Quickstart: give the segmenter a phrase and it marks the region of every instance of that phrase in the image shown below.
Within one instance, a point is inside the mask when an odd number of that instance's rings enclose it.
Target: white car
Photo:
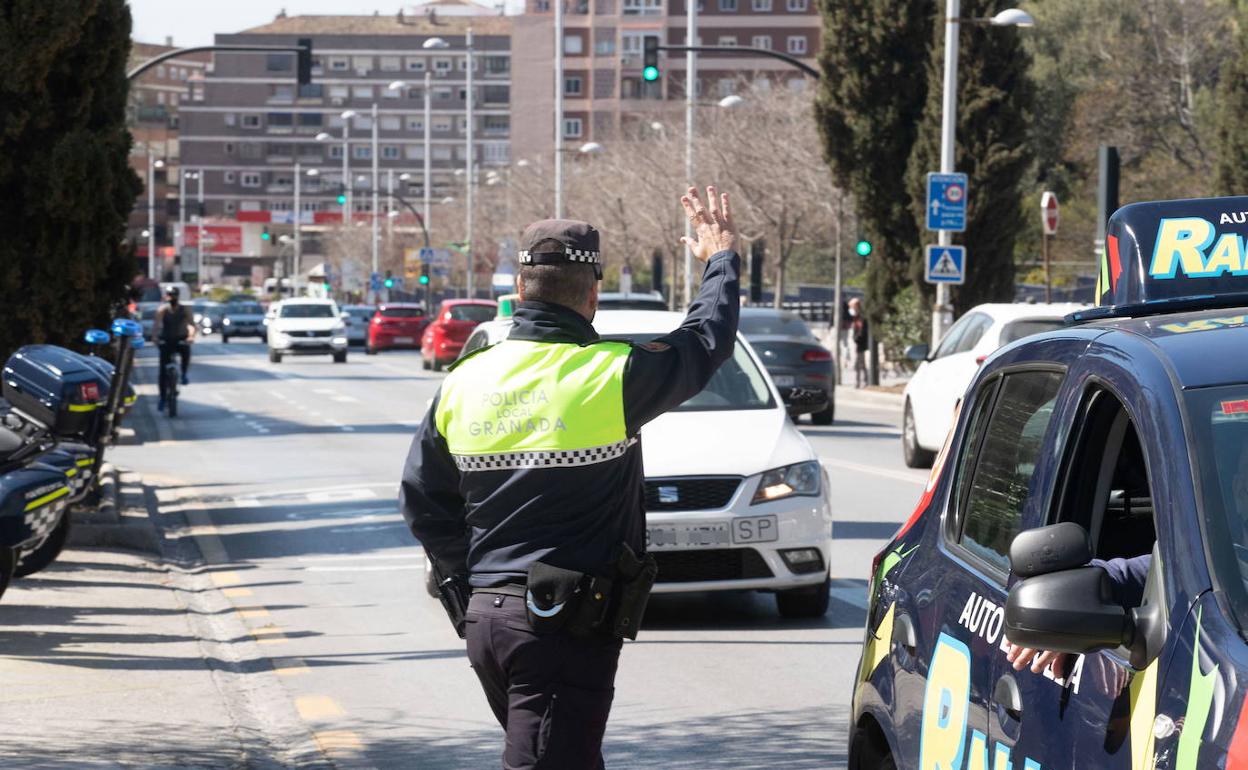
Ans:
[[[284,355],[331,354],[335,363],[345,363],[347,359],[347,341],[345,323],[337,305],[332,300],[313,298],[286,299],[272,305],[266,316],[267,338],[270,362],[280,363]]]
[[[984,360],[999,348],[1023,337],[1062,327],[1067,314],[1088,307],[1082,304],[1017,303],[1013,304],[982,304],[970,310],[951,327],[934,352],[930,352],[927,345],[915,345],[907,351],[907,357],[921,362],[904,391],[902,435],[903,460],[911,468],[929,467],[953,423],[955,408]]]
[[[776,593],[778,612],[787,617],[816,617],[825,614],[829,601],[829,572],[832,526],[828,478],[809,442],[790,421],[779,393],[749,343],[739,335],[733,357],[720,368],[706,388],[681,406],[657,418],[642,429],[643,464],[646,471],[647,550],[655,555],[660,567],[654,593],[724,590],[756,590]],[[593,324],[603,338],[644,342],[677,329],[685,317],[671,312],[620,310],[599,312]],[[506,338],[510,320],[481,323],[465,345],[463,355]]]

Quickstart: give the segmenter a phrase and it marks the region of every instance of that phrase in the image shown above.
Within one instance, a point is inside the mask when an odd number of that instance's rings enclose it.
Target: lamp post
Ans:
[[[197,174],[197,215],[196,219],[197,227],[196,268],[197,279],[201,286],[204,282],[204,270],[205,264],[203,259],[204,241],[203,221],[204,217],[204,180],[207,172],[201,169]]]
[[[466,58],[465,65],[466,77],[465,100],[466,125],[465,136],[466,149],[465,153],[466,195],[465,226],[466,255],[467,261],[466,296],[471,297],[474,292],[474,247],[473,242],[474,220],[474,96],[473,91],[474,39],[471,27],[466,30],[465,51]],[[441,38],[435,37],[426,40],[421,46],[427,49],[442,49],[449,48],[449,44]],[[426,209],[428,198],[428,177],[426,177]],[[428,148],[426,148],[426,165],[428,162]],[[426,131],[428,131],[428,118],[426,118]]]
[[[343,121],[342,132],[342,173],[343,193],[346,199],[342,214],[342,219],[344,224],[348,223],[353,205],[353,198],[351,181],[349,175],[349,130],[350,120],[356,116],[356,112],[352,110],[347,110],[342,112],[340,116]],[[333,138],[327,133],[323,132],[316,135],[317,141],[329,141]]]
[[[155,228],[155,170],[165,168],[164,160],[154,158],[151,154],[150,145],[148,151],[148,226],[147,230],[148,250],[148,277],[159,281],[160,277],[156,275]]]
[[[689,48],[686,53],[686,166],[687,186],[694,186],[694,160],[693,151],[694,129],[694,117],[697,77],[697,59],[692,47],[698,45],[697,32],[697,0],[685,0],[686,8],[686,44]],[[684,271],[684,296],[686,308],[692,301],[693,263],[692,249],[686,244]],[[686,218],[685,233],[688,245],[693,239],[693,223]]]
[[[986,24],[994,26],[1010,26],[1029,27],[1034,25],[1034,19],[1024,11],[1014,8],[1001,11],[992,17],[960,19],[960,0],[946,0],[945,54],[942,111],[940,171],[944,174],[954,173],[955,167],[957,103],[957,80],[959,23]],[[936,286],[936,297],[932,312],[931,329],[931,349],[934,350],[952,321],[952,309],[949,303],[949,290],[946,284],[939,282]],[[938,245],[943,247],[951,245],[952,231],[942,230],[938,234]]]
[[[555,0],[555,118],[554,134],[555,214],[556,219],[563,219],[563,159],[564,121],[564,5],[563,0]]]
[[[181,240],[180,248],[184,248],[186,244],[186,179],[196,180],[199,176],[198,172],[180,171],[179,176],[178,208],[179,220],[178,235]],[[197,272],[197,280],[202,284],[202,280],[198,279],[198,270]]]

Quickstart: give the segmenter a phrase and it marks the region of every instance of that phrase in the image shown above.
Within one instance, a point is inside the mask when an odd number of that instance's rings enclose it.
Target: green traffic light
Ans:
[[[872,244],[866,240],[860,240],[856,245],[856,252],[859,256],[866,257],[870,255],[872,251]]]
[[[393,288],[394,284],[394,283],[393,279],[386,279],[384,283],[385,287],[388,288]]]
[[[659,69],[655,66],[648,66],[643,69],[643,79],[648,82],[658,81],[659,77]]]
[[[339,205],[345,205],[346,201],[346,197],[343,193],[337,196],[337,201]]]
[[[419,283],[422,285],[427,285],[429,282],[429,277],[424,275],[419,277]]]
[[[268,231],[264,231],[261,235],[262,240],[266,241],[270,240],[270,234]]]

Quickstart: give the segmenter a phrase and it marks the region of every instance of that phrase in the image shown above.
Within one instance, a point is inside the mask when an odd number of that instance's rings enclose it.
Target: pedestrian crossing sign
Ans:
[[[925,272],[925,280],[929,283],[963,284],[965,282],[966,250],[964,246],[951,246],[928,245],[926,249]]]

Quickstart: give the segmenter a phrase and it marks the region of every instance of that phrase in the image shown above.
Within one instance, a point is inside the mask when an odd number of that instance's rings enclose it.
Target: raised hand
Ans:
[[[693,227],[694,238],[681,237],[681,243],[688,246],[695,258],[704,263],[717,252],[728,250],[736,251],[738,236],[731,217],[728,194],[717,194],[716,186],[707,186],[708,206],[703,205],[696,187],[690,187],[685,195],[681,197],[681,203]]]

